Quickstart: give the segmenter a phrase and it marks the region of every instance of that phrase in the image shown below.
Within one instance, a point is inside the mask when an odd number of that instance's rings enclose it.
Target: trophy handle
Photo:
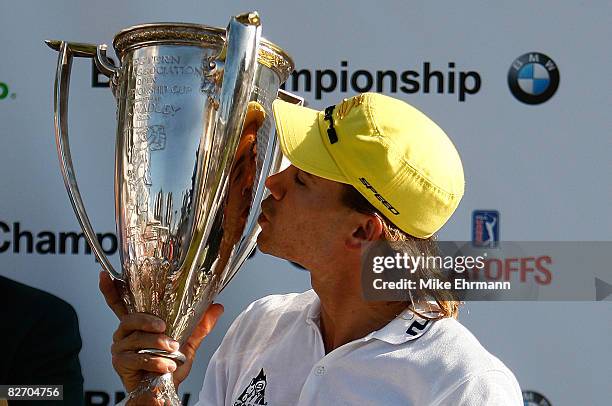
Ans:
[[[226,43],[217,59],[224,60],[223,77],[219,102],[219,110],[215,130],[216,135],[234,141],[230,148],[233,152],[236,148],[246,114],[248,104],[254,85],[261,31],[261,25],[259,16],[257,12],[251,12],[232,17],[227,28]]]
[[[225,179],[225,183],[220,185],[211,201],[219,202],[229,184],[228,180],[231,163],[237,149],[247,112],[249,101],[252,95],[255,83],[255,74],[258,63],[258,57],[261,34],[261,21],[258,13],[254,11],[235,16],[231,18],[226,30],[226,40],[213,65],[217,69],[223,69],[223,77],[218,101],[219,105],[214,127],[214,138],[222,141],[222,146],[217,149],[218,156],[212,159],[218,161],[221,168],[225,168],[220,175],[220,179]],[[202,234],[209,235],[214,222],[210,221]],[[194,267],[189,273],[197,272]],[[221,154],[221,151],[229,152]]]
[[[69,86],[72,62],[73,57],[84,57],[93,58],[96,64],[103,74],[115,77],[118,69],[111,64],[106,57],[106,45],[97,46],[92,44],[72,43],[61,41],[46,41],[47,45],[54,49],[59,51],[54,90],[54,122],[56,143],[61,172],[72,206],[86,238],[101,266],[115,279],[123,280],[122,275],[115,270],[104,253],[100,243],[97,239],[86,212],[78,186],[70,152],[68,133],[68,106]]]

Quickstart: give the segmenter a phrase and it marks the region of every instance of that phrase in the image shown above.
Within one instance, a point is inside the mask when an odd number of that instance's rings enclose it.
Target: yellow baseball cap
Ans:
[[[272,106],[282,151],[292,164],[307,172],[330,180],[352,185],[375,207],[404,232],[419,238],[429,238],[445,224],[457,207],[464,193],[464,174],[460,157],[454,145],[442,129],[423,113],[405,102],[378,93],[365,93],[345,100],[320,112],[277,99]]]

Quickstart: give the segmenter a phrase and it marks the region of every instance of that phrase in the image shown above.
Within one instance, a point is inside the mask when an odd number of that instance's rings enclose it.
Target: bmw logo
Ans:
[[[524,406],[552,406],[548,399],[538,392],[528,390],[522,392],[523,398]]]
[[[543,103],[550,99],[555,93],[558,87],[560,79],[558,69],[556,64],[551,58],[541,53],[535,52],[531,52],[522,55],[514,60],[508,72],[508,85],[513,95],[520,101],[527,104],[534,105]]]

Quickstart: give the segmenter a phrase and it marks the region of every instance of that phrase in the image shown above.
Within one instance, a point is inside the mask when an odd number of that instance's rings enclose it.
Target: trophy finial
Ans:
[[[237,16],[236,15],[236,20],[241,23],[247,25],[260,26],[261,24],[261,20],[258,12],[256,11],[251,11],[253,12],[244,13]]]

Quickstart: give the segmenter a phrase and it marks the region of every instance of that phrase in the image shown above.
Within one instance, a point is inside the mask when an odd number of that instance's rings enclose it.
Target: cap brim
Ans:
[[[308,173],[327,179],[344,183],[349,183],[330,155],[323,142],[319,122],[321,113],[312,109],[290,103],[277,99],[272,105],[280,146],[283,153],[293,165]]]

